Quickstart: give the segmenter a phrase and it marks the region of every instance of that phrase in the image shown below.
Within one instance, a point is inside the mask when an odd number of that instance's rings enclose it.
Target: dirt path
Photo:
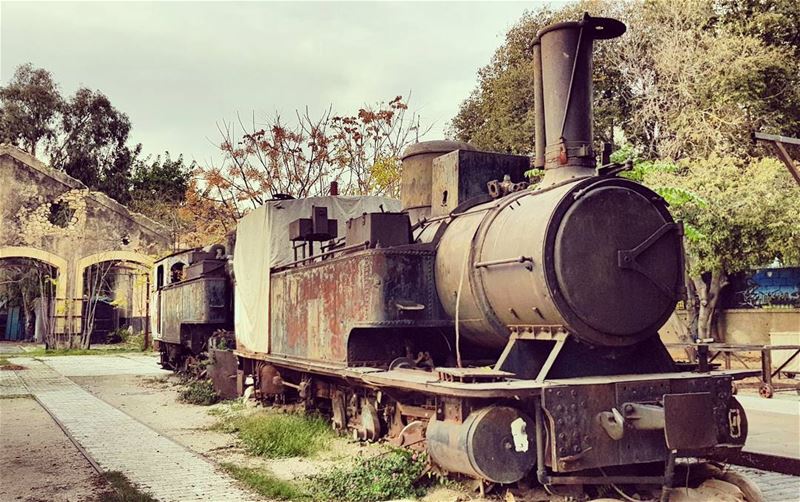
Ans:
[[[51,417],[33,398],[23,398],[0,399],[0,488],[0,500],[33,502],[46,501],[63,501],[76,502],[101,500],[101,496],[109,491],[109,487]]]
[[[346,458],[378,452],[375,446],[351,441],[345,438],[338,438],[334,447],[313,458],[264,459],[247,454],[239,445],[234,435],[211,429],[220,419],[209,414],[209,408],[180,403],[178,399],[177,377],[158,378],[128,375],[111,375],[99,379],[91,377],[70,377],[71,380],[92,394],[162,434],[219,464],[228,462],[249,467],[266,467],[278,477],[289,480],[317,473],[336,464]]]

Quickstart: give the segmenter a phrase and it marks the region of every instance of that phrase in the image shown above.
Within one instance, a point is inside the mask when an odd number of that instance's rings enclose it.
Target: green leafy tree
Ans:
[[[51,164],[62,169],[68,174],[86,183],[90,188],[102,191],[122,203],[129,203],[130,197],[131,171],[136,158],[141,150],[141,144],[128,148],[127,143],[131,127],[129,118],[113,106],[107,96],[100,92],[81,87],[66,103],[61,114],[60,127],[55,141],[51,143],[48,150]]]
[[[29,63],[17,68],[12,78],[6,86],[0,88],[0,142],[14,143],[35,157],[40,142],[52,140],[55,136],[55,129],[58,117],[64,103],[58,87],[51,73],[43,69],[34,67]]]
[[[158,192],[159,201],[176,201],[176,194],[185,194],[188,178],[181,159],[173,161],[167,157],[163,165],[157,157],[156,164],[143,167],[150,159],[140,160],[142,144],[128,145],[132,125],[127,115],[113,106],[108,97],[98,90],[80,88],[68,99],[63,97],[51,73],[27,63],[19,67],[7,85],[0,88],[0,141],[14,144],[34,155],[45,154],[50,165],[80,180],[90,188],[104,193],[124,204],[130,204],[135,197]]]
[[[134,199],[145,203],[158,200],[175,203],[183,201],[193,172],[196,167],[195,162],[185,163],[183,156],[179,156],[173,160],[169,152],[165,152],[163,158],[159,155],[154,159],[148,158],[137,162],[132,176],[132,195]]]
[[[678,163],[666,162],[638,162],[630,176],[640,180],[654,189],[667,201],[674,216],[684,222],[689,290],[698,299],[696,304],[690,302],[697,323],[697,336],[704,339],[714,337],[715,314],[719,306],[720,293],[727,284],[729,275],[741,271],[765,266],[777,259],[784,263],[800,263],[800,191],[783,165],[773,158],[747,159],[713,154],[706,158],[687,159]]]
[[[534,145],[532,43],[538,30],[551,22],[579,19],[581,11],[620,18],[629,28],[623,37],[595,44],[594,75],[595,140],[609,142],[616,127],[635,144],[642,146],[645,158],[705,157],[712,153],[742,155],[756,147],[750,139],[752,132],[762,130],[800,137],[800,64],[796,25],[800,4],[794,1],[762,2],[755,0],[655,0],[647,2],[581,2],[553,10],[546,7],[527,13],[506,35],[506,41],[496,52],[491,62],[479,71],[477,88],[464,102],[451,123],[451,135],[485,149],[531,154]]]
[[[625,123],[627,136],[637,144],[645,146],[644,154],[649,158],[707,157],[713,154],[747,156],[754,146],[750,138],[754,131],[783,128],[795,112],[790,105],[800,94],[797,85],[799,67],[788,48],[766,44],[760,37],[743,33],[736,26],[722,20],[719,9],[711,1],[661,0],[643,4],[632,11],[623,51],[613,54],[612,60],[632,82],[631,88],[636,90],[630,98],[632,120]],[[775,101],[778,95],[789,99],[781,106]],[[792,129],[783,129],[787,135]]]
[[[607,1],[581,1],[558,9],[545,6],[529,11],[507,32],[504,43],[497,50],[489,63],[478,71],[478,83],[476,88],[462,104],[456,116],[451,120],[449,134],[459,140],[469,142],[481,149],[519,154],[532,154],[534,147],[533,43],[539,30],[552,23],[578,20],[584,11],[596,16],[626,17],[626,4]],[[610,142],[613,129],[624,121],[628,110],[627,100],[630,93],[618,67],[608,63],[610,52],[619,50],[620,43],[616,39],[596,44],[594,73],[595,131],[599,139]]]

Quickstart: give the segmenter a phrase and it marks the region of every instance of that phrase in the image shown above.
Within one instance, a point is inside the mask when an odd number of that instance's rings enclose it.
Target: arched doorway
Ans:
[[[76,269],[76,278],[75,297],[80,299],[79,322],[74,324],[75,332],[80,338],[75,344],[87,349],[92,343],[115,343],[132,334],[143,335],[147,344],[149,329],[149,274],[153,261],[147,256],[125,251],[111,251],[90,256],[79,260]]]
[[[67,278],[65,274],[67,263],[64,259],[46,251],[25,247],[0,247],[0,339],[16,341],[28,340],[52,345],[58,334],[65,332],[67,312],[66,304]]]

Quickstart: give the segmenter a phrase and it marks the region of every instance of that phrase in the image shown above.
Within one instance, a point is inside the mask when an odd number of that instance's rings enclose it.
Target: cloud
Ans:
[[[259,117],[279,112],[286,116],[305,106],[318,113],[331,104],[341,113],[353,113],[360,105],[412,92],[412,108],[420,111],[423,122],[435,124],[430,137],[438,137],[476,82],[476,69],[487,63],[506,31],[532,3],[414,3],[265,3],[4,3],[0,4],[0,81],[7,82],[16,66],[29,61],[51,71],[68,94],[82,85],[105,92],[115,106],[129,115],[134,127],[131,139],[144,144],[145,152],[155,154],[165,150],[203,161],[215,157],[216,122],[234,119],[238,111],[248,118],[254,110]]]

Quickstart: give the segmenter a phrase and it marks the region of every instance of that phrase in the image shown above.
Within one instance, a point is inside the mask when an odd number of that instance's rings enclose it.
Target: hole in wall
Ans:
[[[50,213],[48,219],[50,223],[62,228],[66,228],[70,223],[75,214],[75,209],[71,208],[68,202],[60,201],[50,204]]]

